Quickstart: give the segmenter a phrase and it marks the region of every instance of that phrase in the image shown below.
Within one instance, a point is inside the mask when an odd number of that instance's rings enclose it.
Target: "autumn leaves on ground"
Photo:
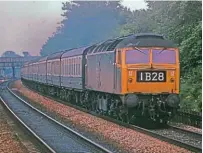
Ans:
[[[66,122],[70,122],[78,126],[82,127],[88,131],[101,136],[102,135],[107,141],[112,142],[118,146],[129,152],[150,152],[148,153],[157,152],[169,153],[175,152],[173,153],[182,152],[190,152],[184,149],[167,143],[138,132],[135,131],[118,125],[96,117],[86,113],[80,111],[63,104],[57,102],[48,98],[42,96],[30,90],[23,86],[21,81],[16,81],[13,86],[13,88],[17,89],[21,94],[29,99],[30,99],[31,103],[39,104],[44,108],[50,112],[48,113],[54,113],[58,115],[63,118]]]
[[[15,131],[13,131],[8,122],[8,120],[7,116],[4,111],[1,105],[0,106],[0,117],[1,115],[0,120],[0,153],[26,153],[24,148],[18,139],[16,134]]]

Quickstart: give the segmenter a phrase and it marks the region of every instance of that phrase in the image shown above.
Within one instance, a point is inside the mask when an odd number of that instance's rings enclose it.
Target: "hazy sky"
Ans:
[[[49,36],[55,31],[57,26],[57,22],[60,22],[62,19],[60,15],[62,13],[61,6],[62,6],[60,1],[34,1],[36,2],[26,1],[23,2],[19,1],[0,1],[0,55],[7,50],[12,50],[19,54],[23,51],[28,51],[32,55],[39,55],[39,52],[42,46],[46,41]],[[135,9],[146,8],[146,5],[144,1],[135,1],[123,0],[123,5],[128,7],[134,10]]]

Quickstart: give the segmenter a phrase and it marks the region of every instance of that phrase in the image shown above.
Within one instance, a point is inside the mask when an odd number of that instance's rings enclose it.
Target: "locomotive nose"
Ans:
[[[179,106],[180,100],[178,95],[176,94],[171,94],[167,97],[166,101],[168,105],[169,106],[175,108],[177,108]]]

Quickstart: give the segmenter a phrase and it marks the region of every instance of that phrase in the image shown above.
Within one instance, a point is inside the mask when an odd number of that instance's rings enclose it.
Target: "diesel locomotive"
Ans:
[[[134,34],[109,40],[89,46],[61,51],[30,62],[26,63],[21,70],[21,79],[23,83],[39,91],[50,95],[60,97],[63,101],[71,102],[87,109],[100,113],[113,116],[121,120],[125,120],[129,122],[132,118],[144,117],[150,120],[157,122],[166,123],[174,115],[179,106],[180,101],[179,97],[180,79],[179,50],[172,41],[166,39],[161,35],[149,33],[143,33],[139,34]]]

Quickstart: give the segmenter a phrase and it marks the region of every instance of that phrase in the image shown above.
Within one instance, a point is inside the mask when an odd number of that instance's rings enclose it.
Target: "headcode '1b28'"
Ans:
[[[137,71],[137,82],[166,82],[166,71]]]

